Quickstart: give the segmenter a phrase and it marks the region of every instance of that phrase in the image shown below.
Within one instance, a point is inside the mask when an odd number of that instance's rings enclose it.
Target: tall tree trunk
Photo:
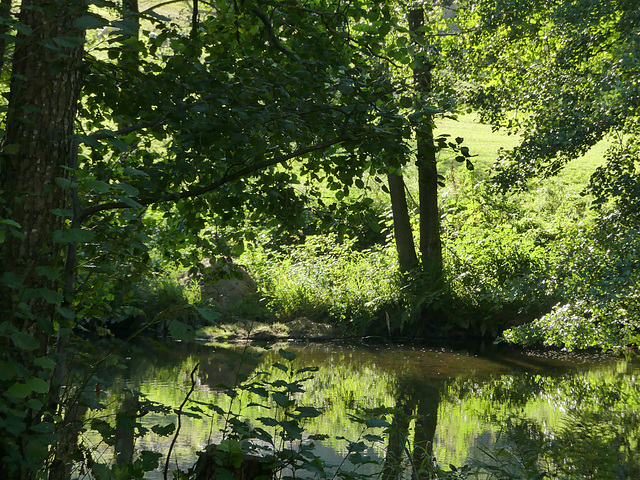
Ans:
[[[411,228],[410,219],[405,192],[405,184],[402,175],[393,173],[389,173],[387,177],[388,181],[393,217],[394,234],[398,255],[400,271],[406,272],[416,267],[418,263],[412,229]]]
[[[62,263],[63,252],[60,244],[53,242],[53,233],[63,227],[63,217],[52,212],[66,207],[67,196],[64,188],[74,151],[73,138],[77,106],[81,85],[80,63],[83,50],[84,32],[76,27],[75,20],[86,11],[85,1],[23,0],[18,21],[30,32],[18,34],[13,57],[5,135],[0,158],[0,188],[3,200],[1,215],[19,224],[22,235],[8,235],[0,245],[3,279],[11,278],[11,282],[0,283],[0,310],[16,329],[37,341],[39,347],[25,348],[26,343],[13,341],[13,345],[3,351],[4,358],[18,362],[31,375],[47,380],[48,369],[40,370],[31,362],[35,358],[47,353],[55,304],[60,303],[60,276],[55,273]],[[1,432],[3,445],[29,455],[21,471],[9,468],[9,478],[32,478],[41,458],[34,458],[35,452],[30,449],[39,443],[29,429],[39,423],[45,411],[34,413],[25,406],[23,412],[24,434]],[[40,453],[47,454],[46,445],[40,445]],[[9,288],[21,283],[21,289]]]
[[[439,280],[442,276],[443,271],[441,238],[440,233],[440,217],[438,207],[438,193],[436,151],[433,139],[433,126],[428,122],[424,122],[424,127],[416,132],[417,148],[417,162],[419,177],[420,215],[420,253],[424,271],[435,281]],[[416,57],[417,65],[413,71],[415,88],[421,97],[427,97],[432,92],[431,79],[431,72],[432,66],[425,56]],[[425,25],[424,12],[423,7],[412,9],[409,13],[409,30],[418,38],[424,38],[424,33],[419,29]]]
[[[52,233],[62,226],[62,217],[53,214],[52,210],[65,208],[66,195],[56,178],[67,178],[73,150],[73,136],[77,105],[81,85],[79,65],[82,53],[83,32],[74,27],[74,21],[83,10],[83,1],[58,2],[49,0],[24,0],[20,14],[20,22],[31,29],[31,34],[18,36],[14,55],[5,134],[0,171],[0,188],[4,193],[3,215],[20,224],[25,237],[8,236],[2,246],[3,271],[19,273],[28,287],[52,287],[57,290],[57,285],[36,275],[35,267],[59,264],[61,258],[61,247],[52,242]],[[78,40],[77,47],[55,46],[55,39],[64,37],[65,46],[71,37]],[[10,295],[3,298],[3,307],[13,311],[14,304]]]

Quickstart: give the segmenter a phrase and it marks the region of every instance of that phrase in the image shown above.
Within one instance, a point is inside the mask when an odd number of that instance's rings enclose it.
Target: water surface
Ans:
[[[496,466],[518,478],[527,478],[523,470],[534,470],[564,478],[640,478],[638,451],[640,397],[636,386],[640,365],[636,362],[600,357],[577,357],[525,354],[478,356],[459,352],[378,346],[291,345],[284,348],[296,356],[292,362],[278,353],[279,345],[267,350],[255,347],[190,345],[139,347],[126,352],[126,370],[111,373],[112,384],[107,390],[115,410],[121,389],[125,387],[141,392],[147,399],[177,408],[192,387],[191,371],[195,373],[192,397],[209,417],[199,418],[181,417],[181,429],[170,460],[171,467],[188,468],[207,444],[222,440],[226,417],[203,406],[208,403],[241,416],[249,426],[262,426],[261,417],[283,418],[284,411],[271,400],[245,394],[233,399],[224,391],[244,380],[290,381],[304,376],[304,392],[292,396],[299,404],[319,408],[324,414],[304,422],[305,434],[321,434],[329,436],[316,449],[329,462],[338,463],[346,451],[346,441],[337,437],[355,441],[368,433],[379,434],[384,440],[370,445],[366,452],[382,463],[390,451],[403,451],[405,476],[420,452],[433,452],[439,464]],[[367,430],[351,417],[377,407],[394,408],[385,418],[400,436],[390,438],[382,427]],[[150,434],[136,441],[136,449],[166,453],[173,437]],[[176,415],[148,414],[141,421],[148,427],[176,422]],[[306,367],[317,367],[317,372],[291,373]],[[406,447],[400,447],[398,438],[407,439]],[[104,456],[113,455],[105,448]]]

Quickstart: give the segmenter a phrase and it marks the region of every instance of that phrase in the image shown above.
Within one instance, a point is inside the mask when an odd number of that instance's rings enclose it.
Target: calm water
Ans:
[[[409,441],[405,452],[432,450],[439,464],[499,466],[503,471],[510,471],[514,478],[529,478],[522,471],[555,473],[558,478],[640,478],[640,422],[639,363],[617,359],[527,355],[481,356],[425,349],[321,345],[287,346],[286,351],[296,355],[292,362],[278,354],[279,345],[269,349],[192,345],[140,347],[120,354],[126,357],[126,369],[108,372],[103,394],[108,407],[114,413],[124,387],[139,391],[149,400],[178,408],[192,385],[190,373],[194,372],[195,388],[190,398],[200,404],[206,418],[183,417],[181,429],[171,459],[171,467],[188,468],[208,443],[221,441],[225,418],[211,411],[205,403],[240,414],[250,426],[261,426],[260,417],[283,415],[275,404],[256,395],[242,395],[232,400],[222,385],[235,386],[237,379],[293,381],[297,369],[317,366],[317,372],[297,375],[308,379],[303,383],[305,392],[294,395],[299,404],[321,408],[324,414],[305,423],[305,432],[329,436],[316,449],[326,461],[338,464],[347,447],[344,438],[355,441],[368,433],[380,434],[385,440],[370,445],[366,452],[382,462],[390,449],[399,448],[379,427],[365,431],[362,424],[350,418],[374,407],[395,407],[394,411],[384,418]],[[151,434],[137,441],[136,449],[166,453],[173,437]],[[176,415],[156,413],[143,416],[142,423],[148,427],[176,422]],[[112,452],[99,446],[94,457],[111,458]],[[410,452],[404,466],[413,460]],[[95,438],[87,437],[86,441],[98,443]],[[162,478],[158,472],[148,478]]]

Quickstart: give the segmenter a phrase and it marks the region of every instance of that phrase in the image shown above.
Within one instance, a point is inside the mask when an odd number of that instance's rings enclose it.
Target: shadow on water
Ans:
[[[324,414],[305,423],[308,434],[323,434],[330,438],[317,448],[323,458],[335,462],[346,453],[346,443],[337,436],[355,440],[363,435],[362,424],[351,420],[352,414],[384,406],[389,427],[374,429],[385,441],[372,446],[371,454],[380,464],[381,479],[388,480],[399,478],[433,478],[439,465],[474,465],[483,475],[468,478],[532,478],[534,474],[573,478],[638,478],[639,398],[636,386],[639,364],[616,359],[524,354],[478,356],[455,352],[409,348],[336,346],[332,345],[293,345],[285,348],[296,355],[295,368],[314,366],[319,368],[305,384],[305,392],[299,395],[298,402],[322,409]],[[269,406],[251,407],[252,398],[230,398],[224,391],[259,374],[279,375],[277,347],[269,350],[231,346],[173,345],[140,348],[129,352],[125,370],[112,376],[111,396],[125,388],[141,392],[144,398],[175,407],[181,403],[191,385],[189,372],[198,364],[193,400],[240,413],[250,426],[259,424],[258,418],[274,414]],[[201,419],[185,418],[171,462],[173,467],[188,468],[207,444],[220,441],[225,416],[212,413]],[[135,449],[167,453],[171,438],[151,434],[136,440]],[[165,417],[155,414],[144,417],[143,424],[175,422],[175,413]],[[604,462],[598,452],[608,455]],[[133,445],[126,443],[127,453]]]

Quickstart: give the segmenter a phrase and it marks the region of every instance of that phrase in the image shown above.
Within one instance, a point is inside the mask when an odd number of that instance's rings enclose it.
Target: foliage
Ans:
[[[507,0],[460,2],[456,14],[461,29],[470,33],[452,42],[447,50],[461,68],[455,70],[468,85],[466,103],[493,125],[521,136],[520,144],[499,154],[493,167],[492,180],[499,191],[531,190],[531,179],[554,176],[604,138],[610,142],[603,163],[595,170],[584,193],[592,194],[600,222],[593,232],[576,232],[563,228],[552,232],[558,241],[546,242],[550,249],[550,260],[557,265],[545,276],[556,307],[529,326],[518,327],[507,334],[510,340],[525,344],[542,343],[574,349],[592,346],[612,350],[638,342],[634,324],[637,268],[628,255],[636,243],[637,148],[638,90],[636,67],[640,53],[637,39],[638,11],[632,2],[577,1],[570,4],[558,1],[521,4]],[[580,222],[581,212],[577,209],[566,216]]]
[[[607,219],[600,220],[599,228],[589,233],[577,231],[573,237],[568,236],[559,247],[558,264],[555,275],[559,294],[566,302],[555,306],[552,311],[530,324],[515,328],[505,334],[505,338],[509,341],[526,344],[542,343],[565,348],[570,350],[593,347],[613,352],[638,343],[637,323],[635,319],[638,312],[637,265],[639,243],[636,230],[622,227],[613,214]]]
[[[243,259],[258,280],[268,301],[268,307],[276,318],[289,319],[305,317],[351,324],[351,331],[361,329],[374,317],[386,308],[394,308],[399,296],[395,276],[396,262],[389,248],[373,248],[361,251],[354,249],[355,239],[345,239],[341,243],[334,234],[320,236],[307,236],[303,245],[282,248],[280,252],[271,252],[258,248],[246,252]]]
[[[473,84],[469,99],[493,125],[522,132],[522,145],[503,153],[496,164],[496,178],[504,190],[522,184],[526,179],[536,175],[547,176],[555,174],[568,162],[578,157],[609,133],[634,135],[634,126],[638,111],[638,85],[634,71],[639,53],[637,40],[638,12],[633,3],[625,0],[614,2],[584,0],[567,4],[561,1],[535,2],[526,6],[509,0],[481,1],[462,2],[457,10],[461,28],[471,28],[471,33],[453,50],[461,54],[467,68],[459,71]],[[617,159],[606,168],[614,177]]]

